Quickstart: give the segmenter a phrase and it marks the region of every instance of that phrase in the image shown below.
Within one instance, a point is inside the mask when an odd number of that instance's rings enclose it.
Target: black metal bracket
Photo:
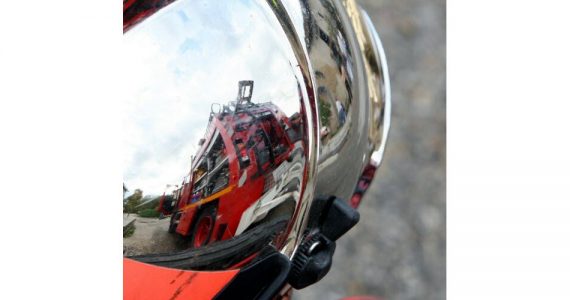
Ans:
[[[358,223],[360,217],[358,211],[350,206],[345,200],[334,197],[320,197],[315,199],[312,205],[309,217],[308,226],[303,240],[293,258],[288,280],[289,284],[296,289],[301,289],[317,282],[325,276],[330,270],[332,263],[332,259],[336,246],[335,241]]]

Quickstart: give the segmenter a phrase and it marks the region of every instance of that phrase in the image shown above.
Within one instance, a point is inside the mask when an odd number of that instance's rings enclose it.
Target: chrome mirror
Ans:
[[[357,206],[358,185],[364,175],[373,177],[375,166],[371,158],[382,149],[385,142],[389,112],[389,89],[381,44],[360,9],[351,1],[314,0],[298,1],[232,1],[180,0],[176,1],[128,1],[124,9],[124,79],[125,97],[122,104],[124,169],[123,178],[123,255],[128,258],[165,267],[200,270],[216,270],[238,268],[248,264],[270,248],[292,258],[305,238],[315,197],[334,196]]]

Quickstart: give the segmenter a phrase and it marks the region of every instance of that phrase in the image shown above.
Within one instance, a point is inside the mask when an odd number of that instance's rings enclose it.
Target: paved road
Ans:
[[[445,299],[445,247],[446,243],[445,230],[445,109],[445,0],[356,0],[368,11],[382,38],[389,60],[393,92],[393,103],[392,128],[383,165],[361,207],[361,223],[338,242],[332,270],[325,279],[313,286],[295,293],[295,299],[338,299],[350,295],[369,294],[383,297],[387,300],[414,299]]]

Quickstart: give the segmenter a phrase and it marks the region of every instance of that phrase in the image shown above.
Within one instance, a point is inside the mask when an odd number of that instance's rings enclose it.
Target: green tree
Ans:
[[[134,213],[136,212],[136,208],[141,202],[141,200],[143,196],[143,191],[139,189],[136,189],[133,194],[126,199],[126,203],[124,206],[124,212],[127,213]]]
[[[325,100],[320,97],[319,98],[318,104],[320,117],[321,125],[324,126],[329,126],[329,119],[331,115],[331,111],[330,107],[331,105],[325,101]]]

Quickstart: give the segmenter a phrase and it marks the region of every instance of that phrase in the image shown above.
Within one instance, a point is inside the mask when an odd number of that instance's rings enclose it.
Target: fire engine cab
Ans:
[[[259,103],[252,103],[253,81],[240,81],[237,99],[224,106],[213,104],[205,137],[199,141],[200,148],[193,158],[190,172],[178,190],[174,192],[176,201],[172,209],[169,232],[175,232],[189,239],[191,246],[197,248],[216,241],[228,239],[278,215],[288,214],[292,215],[297,205],[305,166],[305,153],[302,117],[298,112],[289,117],[271,102]]]

